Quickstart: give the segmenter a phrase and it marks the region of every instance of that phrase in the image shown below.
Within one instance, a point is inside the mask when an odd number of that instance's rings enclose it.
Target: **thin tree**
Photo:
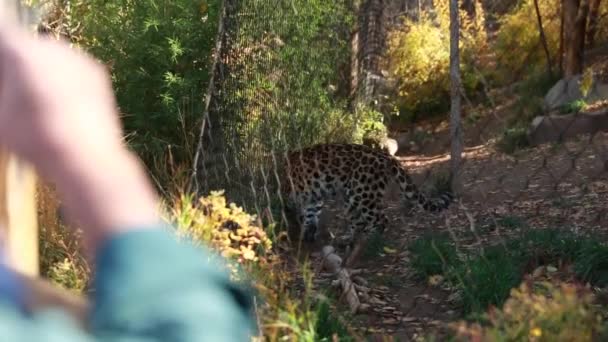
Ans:
[[[553,75],[552,68],[552,62],[544,30],[542,20],[542,18],[539,7],[538,0],[534,0],[535,9],[536,13],[539,30],[540,39],[544,49],[546,55],[547,63],[547,67],[549,75]]]
[[[460,178],[459,174],[462,157],[463,143],[461,124],[461,78],[459,64],[460,64],[459,41],[460,26],[459,21],[459,11],[458,0],[450,0],[450,81],[451,99],[450,122],[451,146],[451,181],[452,189],[456,191],[460,190]]]

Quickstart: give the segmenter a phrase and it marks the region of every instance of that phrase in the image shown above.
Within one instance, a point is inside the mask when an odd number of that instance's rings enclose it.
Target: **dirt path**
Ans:
[[[397,202],[391,202],[389,210],[391,225],[384,235],[384,243],[390,252],[381,250],[377,256],[360,262],[358,266],[372,289],[371,310],[355,317],[355,326],[360,327],[363,334],[381,342],[380,336],[392,336],[399,341],[408,341],[423,333],[445,329],[445,323],[458,319],[459,314],[449,291],[413,278],[407,246],[418,237],[430,231],[449,231],[455,239],[458,249],[478,249],[481,245],[494,244],[507,238],[511,232],[494,224],[500,217],[521,220],[536,229],[560,226],[568,226],[582,233],[605,237],[608,220],[608,134],[599,134],[591,138],[585,137],[557,146],[549,145],[522,151],[513,156],[503,154],[486,145],[467,148],[463,173],[464,192],[460,196],[461,202],[440,215],[419,212],[402,216]],[[439,155],[432,157],[399,157],[418,183],[431,184],[435,173],[447,169],[448,155]],[[335,218],[335,212],[329,211],[325,215]],[[338,220],[330,226],[343,224]]]

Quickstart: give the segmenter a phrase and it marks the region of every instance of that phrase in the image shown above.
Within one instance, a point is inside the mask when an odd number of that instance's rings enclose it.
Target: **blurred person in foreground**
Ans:
[[[91,57],[70,48],[65,43],[32,36],[13,27],[7,27],[0,23],[0,143],[35,166],[41,176],[55,183],[70,217],[82,226],[87,244],[94,256],[96,273],[91,309],[86,319],[88,329],[84,330],[60,307],[33,313],[23,309],[29,295],[21,279],[5,266],[0,267],[0,341],[176,341],[248,341],[253,325],[248,297],[230,281],[226,273],[218,266],[207,261],[210,251],[176,241],[173,233],[163,224],[157,212],[158,198],[139,161],[123,144],[122,130],[109,76],[103,66]]]

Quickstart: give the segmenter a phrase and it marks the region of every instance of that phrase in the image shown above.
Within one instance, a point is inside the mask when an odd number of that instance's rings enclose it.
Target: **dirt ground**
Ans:
[[[369,260],[362,260],[353,267],[360,269],[371,290],[370,311],[354,316],[354,326],[371,341],[381,341],[392,335],[394,341],[409,341],[420,335],[445,329],[445,323],[459,319],[459,313],[452,294],[440,286],[414,279],[407,246],[419,236],[430,231],[450,231],[460,249],[477,249],[481,246],[499,243],[509,236],[510,232],[491,224],[500,218],[511,217],[523,220],[534,229],[562,226],[567,226],[578,232],[604,238],[608,221],[608,134],[599,133],[592,137],[586,136],[559,145],[553,144],[522,150],[513,155],[506,155],[493,148],[493,141],[481,135],[487,126],[483,119],[467,131],[464,164],[462,168],[462,190],[458,195],[458,202],[445,212],[438,215],[424,212],[402,213],[393,193],[388,210],[391,223],[383,237],[392,252],[383,253]],[[399,159],[419,184],[432,184],[436,174],[448,169],[447,126],[436,125],[434,145],[414,155],[399,155]],[[322,220],[329,229],[338,229],[346,223],[338,219],[338,211],[329,207]]]

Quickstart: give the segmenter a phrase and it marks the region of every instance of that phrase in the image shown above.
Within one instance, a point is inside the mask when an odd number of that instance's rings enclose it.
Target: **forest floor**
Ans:
[[[360,258],[355,268],[360,269],[371,290],[371,309],[364,313],[355,315],[350,324],[371,340],[386,340],[387,335],[398,341],[409,341],[418,336],[436,331],[440,333],[446,329],[446,324],[462,318],[453,292],[441,283],[441,278],[417,279],[412,272],[408,247],[417,237],[430,232],[449,232],[459,250],[478,249],[483,246],[494,245],[515,234],[515,230],[495,223],[502,218],[520,222],[533,229],[540,229],[566,226],[579,233],[605,237],[608,220],[608,133],[599,133],[592,137],[586,136],[560,144],[549,144],[521,150],[509,156],[495,149],[493,139],[507,115],[502,112],[511,110],[508,105],[500,107],[465,128],[465,154],[462,172],[462,190],[457,203],[440,215],[421,212],[403,214],[395,193],[390,195],[388,211],[391,223],[382,238],[382,246],[376,255]],[[432,130],[434,144],[410,156],[397,156],[419,184],[433,183],[435,174],[447,169],[449,160],[447,122],[436,122],[424,129]],[[344,226],[345,222],[336,219],[338,212],[331,208],[323,214],[328,221],[327,228],[334,229]]]

